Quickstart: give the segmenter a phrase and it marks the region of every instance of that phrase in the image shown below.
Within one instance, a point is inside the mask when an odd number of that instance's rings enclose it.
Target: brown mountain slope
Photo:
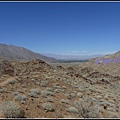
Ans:
[[[104,73],[114,76],[120,76],[119,72],[120,70],[120,51],[117,52],[113,54],[107,55],[102,57],[98,57],[90,60],[90,61],[82,63],[79,64],[79,66],[75,66],[75,67],[80,68],[83,66],[86,67],[90,67],[104,74]],[[101,60],[101,64],[100,61],[96,61],[99,60]],[[114,60],[113,62],[111,61]]]
[[[19,61],[24,60],[30,60],[39,59],[43,60],[47,62],[53,62],[58,61],[54,58],[48,57],[42,55],[38,53],[36,53],[32,51],[25,48],[12,45],[0,44],[0,60],[19,60],[17,61],[21,60]]]

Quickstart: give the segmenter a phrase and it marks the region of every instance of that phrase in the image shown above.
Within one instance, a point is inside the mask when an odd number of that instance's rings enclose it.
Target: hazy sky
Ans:
[[[10,44],[18,46],[22,46],[31,50],[35,52],[42,53],[48,53],[71,54],[75,54],[84,55],[93,54],[112,53],[116,52],[120,50],[120,2],[114,2],[116,3],[110,2],[65,2],[37,2],[36,3],[30,2],[16,2],[18,3],[10,2],[0,2],[0,43]]]

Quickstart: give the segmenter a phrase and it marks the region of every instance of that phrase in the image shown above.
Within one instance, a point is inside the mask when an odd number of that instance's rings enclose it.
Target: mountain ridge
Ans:
[[[23,60],[27,60],[30,61],[28,60],[40,59],[46,62],[56,62],[57,60],[57,59],[50,57],[45,56],[38,53],[32,51],[26,48],[18,46],[13,45],[1,44],[0,45],[0,60],[13,60],[17,61],[15,60],[19,61]]]

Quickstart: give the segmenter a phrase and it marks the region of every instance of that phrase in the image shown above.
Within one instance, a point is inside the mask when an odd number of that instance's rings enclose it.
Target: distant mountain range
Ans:
[[[47,57],[38,53],[36,53],[23,47],[16,46],[12,45],[0,44],[0,61],[5,60],[15,60],[16,62],[16,60],[20,61],[25,60],[29,60],[40,59],[46,62],[56,62],[57,60],[57,59],[49,57]]]
[[[40,59],[46,62],[60,62],[62,59],[63,61],[70,60],[84,60],[82,61],[87,60],[103,57],[107,57],[107,54],[106,56],[98,54],[96,55],[88,55],[90,56],[86,55],[87,56],[83,55],[85,56],[80,55],[82,56],[78,55],[68,55],[54,54],[40,53],[36,53],[23,47],[16,46],[12,45],[0,44],[0,61],[5,60],[23,61],[27,61],[31,60]],[[116,53],[115,56],[118,54],[120,54],[120,51]]]
[[[84,56],[80,55],[64,55],[58,54],[54,54],[40,53],[43,55],[48,57],[52,57],[58,59],[62,60],[60,59],[65,60],[88,60],[96,57],[100,57],[104,55],[96,54],[98,55],[88,55]]]

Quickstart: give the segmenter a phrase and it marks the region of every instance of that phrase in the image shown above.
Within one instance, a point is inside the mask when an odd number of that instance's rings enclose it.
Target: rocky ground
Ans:
[[[26,62],[11,62],[5,61],[1,63],[0,76],[0,117],[11,118],[9,117],[18,118],[22,117],[27,118],[119,118],[120,116],[120,82],[119,84],[120,77],[113,75],[108,72],[102,72],[86,63],[85,65],[81,64],[79,65],[66,67],[60,66],[54,67],[48,64],[41,60],[37,59],[32,61]]]

